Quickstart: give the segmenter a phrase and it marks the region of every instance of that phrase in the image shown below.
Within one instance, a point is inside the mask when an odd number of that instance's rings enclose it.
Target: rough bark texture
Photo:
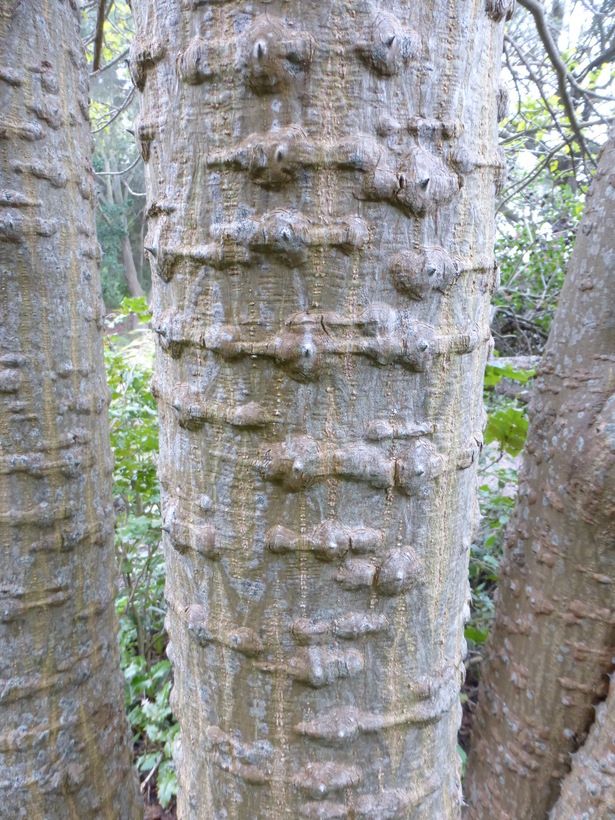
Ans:
[[[605,696],[615,653],[615,381],[613,364],[615,359],[615,142],[612,137],[605,147],[586,207],[530,407],[531,419],[516,511],[512,522],[502,569],[496,620],[485,662],[467,777],[467,797],[473,818],[544,818],[557,799],[561,779],[570,768],[570,755],[581,745],[594,718],[594,705]]]
[[[131,72],[143,99],[136,135],[147,166],[149,231],[146,243],[154,272],[154,324],[159,340],[154,390],[159,400],[170,638],[175,671],[173,703],[181,724],[179,817],[228,818],[456,817],[460,806],[459,765],[456,751],[470,531],[476,513],[475,466],[483,433],[482,376],[488,348],[488,301],[497,275],[493,258],[493,197],[504,164],[497,148],[496,106],[503,14],[486,11],[484,1],[428,3],[303,0],[264,2],[140,2],[135,3],[138,33],[131,51]]]
[[[615,686],[610,685],[607,700],[599,705],[596,710],[596,718],[586,742],[580,750],[573,756],[572,769],[564,780],[559,798],[550,816],[551,820],[592,820],[592,818],[611,820],[615,815]]]
[[[131,766],[131,738],[124,712],[124,690],[119,665],[114,604],[115,575],[110,477],[112,464],[106,419],[107,395],[102,357],[102,307],[98,269],[99,247],[96,241],[85,62],[80,52],[79,17],[76,5],[65,1],[5,2],[0,5],[0,537],[3,553],[0,569],[0,644],[4,658],[0,678],[0,814],[6,818],[138,818],[138,792]]]

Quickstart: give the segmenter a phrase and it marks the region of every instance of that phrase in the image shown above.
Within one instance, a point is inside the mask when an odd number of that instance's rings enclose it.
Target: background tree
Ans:
[[[460,782],[456,753],[469,535],[476,509],[475,472],[483,421],[481,387],[488,342],[488,299],[494,285],[493,194],[504,164],[496,146],[496,95],[505,3],[471,4],[454,2],[444,5],[257,2],[249,13],[242,3],[135,5],[138,32],[130,52],[131,73],[144,99],[136,136],[147,165],[148,248],[154,267],[154,324],[159,340],[155,386],[161,421],[160,471],[163,496],[171,657],[175,663],[175,708],[182,726],[179,816],[321,816],[454,817],[460,809]]]
[[[82,35],[90,65],[91,95],[90,109],[94,142],[93,164],[96,174],[97,208],[97,232],[103,253],[101,274],[104,301],[108,309],[117,309],[125,296],[139,297],[150,288],[150,276],[143,258],[143,208],[145,197],[143,190],[143,164],[134,144],[133,125],[138,109],[135,93],[127,68],[129,47],[134,34],[130,6],[123,0],[94,1],[83,6]],[[99,63],[94,67],[96,47],[99,42]]]
[[[0,303],[0,533],[3,550],[0,590],[2,616],[0,634],[4,660],[0,683],[0,804],[6,818],[139,817],[138,793],[130,762],[130,745],[119,666],[113,596],[115,577],[112,548],[111,468],[101,336],[103,314],[98,273],[99,248],[95,237],[93,184],[90,160],[87,80],[78,37],[77,4],[57,1],[44,4],[5,2],[0,8]]]
[[[613,52],[608,46],[615,36],[611,0],[594,7],[580,0],[556,1],[548,4],[522,3],[505,31],[503,77],[506,85],[499,103],[509,111],[499,133],[509,164],[507,183],[498,199],[496,256],[502,269],[501,286],[494,299],[492,330],[500,355],[541,354],[547,338],[587,188],[599,148],[604,141],[615,101],[613,89]]]
[[[506,817],[543,818],[552,807],[570,765],[570,755],[582,745],[594,718],[595,707],[606,695],[615,652],[613,639],[615,566],[614,542],[615,494],[615,384],[613,378],[613,326],[615,199],[612,171],[615,159],[615,142],[613,138],[605,146],[583,219],[535,388],[517,507],[510,528],[496,607],[496,619],[482,673],[482,685],[466,779],[470,817]]]
[[[509,166],[506,184],[496,203],[496,258],[501,269],[501,283],[493,298],[491,326],[498,357],[487,366],[485,396],[488,421],[479,469],[482,522],[473,538],[470,566],[472,597],[471,619],[466,628],[469,649],[464,697],[465,709],[460,741],[468,749],[471,718],[476,698],[482,651],[494,613],[493,596],[497,581],[505,529],[515,500],[519,460],[527,429],[527,403],[532,387],[532,376],[547,339],[582,210],[589,177],[613,111],[613,66],[606,45],[614,36],[608,4],[592,7],[585,0],[547,3],[543,9],[561,60],[566,64],[566,85],[589,153],[581,153],[560,97],[557,76],[533,15],[521,6],[506,26],[503,76],[508,94],[499,95],[503,113],[506,106],[509,114],[501,125],[500,140],[505,149]],[[597,95],[589,98],[593,106],[585,105],[586,97],[572,87],[574,82]]]

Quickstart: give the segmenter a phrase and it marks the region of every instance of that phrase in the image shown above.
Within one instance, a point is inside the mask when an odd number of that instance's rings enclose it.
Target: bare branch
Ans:
[[[98,176],[120,176],[126,173],[134,168],[141,159],[138,155],[133,162],[129,166],[122,170],[118,171],[109,171],[93,172]]]
[[[89,75],[91,79],[92,78],[100,76],[103,72],[120,62],[123,58],[127,57],[130,49],[127,48],[110,61],[101,67],[96,71],[91,71]]]
[[[135,90],[133,86],[122,104],[108,120],[102,125],[92,130],[92,134],[96,134],[104,130],[113,122],[117,119],[124,110],[126,110],[132,101],[134,94]]]
[[[99,0],[98,7],[94,44],[93,65],[93,70],[95,73],[99,69],[102,50],[104,29],[105,15],[106,0]]]
[[[567,84],[568,80],[579,90],[585,94],[585,90],[580,87],[569,72],[559,52],[550,32],[543,5],[537,0],[519,0],[520,5],[532,14],[535,21],[538,34],[556,73],[559,94],[571,127],[581,148],[592,164],[596,167],[596,162],[590,152],[579,125],[571,98],[568,92]]]
[[[610,47],[599,55],[593,60],[589,64],[578,78],[579,81],[583,80],[591,71],[607,62],[611,62],[615,57],[615,39]]]

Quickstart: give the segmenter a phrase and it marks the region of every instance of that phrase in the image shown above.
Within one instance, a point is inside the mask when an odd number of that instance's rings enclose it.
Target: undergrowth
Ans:
[[[159,488],[156,472],[156,459],[158,451],[158,422],[156,405],[150,391],[153,368],[153,339],[148,327],[150,318],[145,299],[124,299],[121,311],[108,325],[108,334],[105,341],[105,360],[111,399],[109,415],[111,442],[115,457],[113,487],[116,518],[115,547],[121,585],[115,602],[120,622],[121,663],[126,683],[126,707],[133,734],[135,762],[141,777],[142,790],[156,790],[158,801],[163,808],[169,807],[177,793],[177,781],[172,757],[173,745],[179,733],[179,726],[171,714],[169,695],[172,684],[170,662],[165,656],[167,637],[164,626],[165,609],[164,592],[164,559],[161,547],[161,524]],[[112,335],[116,325],[127,320],[131,314],[137,318],[138,325],[128,336]]]

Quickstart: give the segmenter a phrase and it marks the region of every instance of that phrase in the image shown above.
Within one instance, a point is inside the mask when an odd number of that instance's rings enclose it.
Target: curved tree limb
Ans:
[[[519,0],[520,5],[526,9],[533,16],[539,36],[556,73],[558,89],[569,122],[581,149],[595,167],[596,163],[592,156],[578,122],[572,101],[568,92],[567,83],[572,82],[578,90],[585,94],[585,90],[578,85],[568,70],[551,35],[543,6],[538,0]]]

